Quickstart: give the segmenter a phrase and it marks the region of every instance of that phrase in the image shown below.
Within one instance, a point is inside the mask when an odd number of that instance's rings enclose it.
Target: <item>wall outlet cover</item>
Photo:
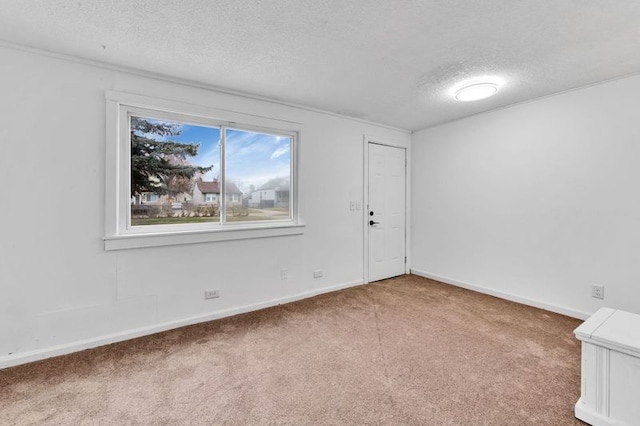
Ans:
[[[212,299],[220,297],[220,295],[219,290],[205,290],[204,295],[205,299]]]
[[[592,296],[593,298],[604,299],[604,286],[602,285],[592,285]]]

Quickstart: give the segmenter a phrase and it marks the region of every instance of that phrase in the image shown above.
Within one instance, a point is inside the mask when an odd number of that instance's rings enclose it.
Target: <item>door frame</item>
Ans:
[[[405,267],[405,274],[409,274],[411,270],[410,267],[410,234],[408,231],[411,225],[410,222],[411,215],[409,213],[411,205],[410,195],[411,191],[410,170],[410,145],[389,139],[370,136],[365,134],[363,138],[363,168],[364,172],[363,181],[363,214],[362,218],[363,234],[363,284],[369,284],[369,214],[369,199],[368,195],[369,183],[369,148],[370,144],[375,144],[405,150],[405,254],[406,258]]]

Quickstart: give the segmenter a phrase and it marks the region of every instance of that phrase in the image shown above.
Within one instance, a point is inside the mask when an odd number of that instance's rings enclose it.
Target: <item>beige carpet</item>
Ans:
[[[573,416],[573,407],[580,394],[580,347],[571,332],[581,321],[417,277],[405,276],[239,316],[188,327],[78,353],[0,371],[0,425],[46,424],[95,425],[147,424],[240,425],[282,424],[359,425],[581,425]]]

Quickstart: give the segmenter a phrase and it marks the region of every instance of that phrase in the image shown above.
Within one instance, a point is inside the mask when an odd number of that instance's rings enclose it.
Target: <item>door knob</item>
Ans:
[[[379,222],[376,222],[372,220],[370,220],[369,223],[370,226],[372,226],[376,224],[379,224]]]

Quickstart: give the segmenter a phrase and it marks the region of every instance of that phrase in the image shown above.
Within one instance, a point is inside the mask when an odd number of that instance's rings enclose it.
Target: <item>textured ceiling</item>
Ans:
[[[640,0],[546,0],[528,1],[506,0],[234,0],[222,1],[200,0],[0,0],[0,40],[32,47],[153,72],[356,117],[411,130],[415,130],[487,110],[626,75],[640,72]],[[505,84],[494,98],[470,103],[453,102],[450,91],[455,84],[482,76],[498,76]]]

